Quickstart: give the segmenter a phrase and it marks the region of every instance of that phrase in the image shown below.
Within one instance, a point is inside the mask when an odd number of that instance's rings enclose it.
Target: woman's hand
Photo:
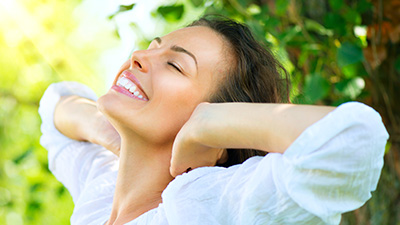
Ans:
[[[107,149],[113,152],[114,154],[119,155],[120,147],[120,137],[118,133],[100,111],[98,110],[95,102],[91,100],[77,96],[62,96],[56,107],[54,117],[54,122],[57,129],[66,136],[72,139],[80,141],[87,141],[104,146]]]
[[[218,163],[222,163],[226,157],[226,150],[219,148],[218,144],[214,145],[210,139],[213,136],[208,134],[207,128],[210,123],[212,123],[212,111],[209,103],[200,103],[194,111],[189,119],[181,129],[176,137],[173,145],[171,162],[170,173],[174,177],[195,168],[206,166],[214,166]]]
[[[111,124],[106,118],[100,111],[96,111],[95,117],[92,122],[92,129],[90,129],[88,140],[90,142],[101,145],[115,154],[119,156],[120,151],[121,139],[119,134]]]
[[[254,149],[269,152],[283,153],[305,129],[335,109],[334,107],[320,106],[285,104],[255,103],[201,103],[194,111],[192,115],[177,135],[173,146],[170,173],[174,177],[188,170],[203,166],[214,166],[218,162],[222,162],[227,160],[227,155],[225,149]]]

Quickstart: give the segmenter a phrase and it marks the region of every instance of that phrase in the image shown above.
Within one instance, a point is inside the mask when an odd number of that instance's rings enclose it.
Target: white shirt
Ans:
[[[323,118],[305,130],[283,154],[271,153],[264,157],[253,157],[241,164],[227,168],[215,167],[202,167],[176,177],[162,193],[162,202],[158,207],[143,214],[127,224],[134,225],[149,224],[153,225],[228,224],[339,224],[342,213],[359,208],[371,197],[371,192],[376,189],[383,163],[383,156],[388,135],[377,112],[364,104],[352,102],[343,104]],[[55,106],[61,95],[78,95],[96,101],[96,95],[84,85],[73,82],[63,82],[50,85],[41,99],[39,112],[43,122],[41,128],[42,132],[41,143],[48,151],[49,168],[58,180],[62,182],[71,193],[75,206],[71,219],[71,224],[104,224],[110,216],[119,162],[117,157],[103,147],[91,143],[75,141],[64,136],[54,127],[53,118]]]

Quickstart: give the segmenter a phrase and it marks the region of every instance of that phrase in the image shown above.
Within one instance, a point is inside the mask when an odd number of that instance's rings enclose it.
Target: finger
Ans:
[[[175,177],[179,175],[183,175],[182,174],[190,172],[192,169],[192,167],[189,167],[185,170],[177,170],[172,167],[170,167],[170,172],[171,176]]]
[[[171,176],[175,178],[177,176],[183,174],[183,172],[181,172],[174,167],[172,165],[170,168],[170,172]]]
[[[200,166],[195,166],[196,162],[192,162],[194,161],[188,159],[183,161],[181,161],[176,158],[172,157],[171,160],[170,172],[171,176],[175,177],[184,173],[186,173]]]
[[[174,157],[174,153],[171,159],[170,168],[170,172],[171,176],[175,177],[184,173],[185,171],[184,167],[182,167],[183,165],[178,162],[180,161],[175,158],[177,157]]]

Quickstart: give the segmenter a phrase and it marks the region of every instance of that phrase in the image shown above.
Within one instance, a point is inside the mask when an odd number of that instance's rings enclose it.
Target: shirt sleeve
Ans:
[[[100,175],[116,168],[117,157],[100,146],[90,143],[73,140],[65,136],[58,131],[54,125],[54,113],[56,105],[62,96],[72,95],[76,95],[93,100],[97,100],[95,93],[85,85],[75,82],[61,82],[52,84],[47,88],[40,102],[39,113],[42,120],[41,129],[42,135],[40,141],[41,145],[48,150],[49,169],[55,176],[69,191],[75,203],[85,185],[86,184]]]
[[[255,208],[259,207],[267,209],[269,214],[273,213],[275,218],[285,218],[302,217],[290,205],[291,201],[312,214],[318,217],[326,224],[339,224],[342,213],[361,207],[371,196],[371,192],[376,189],[383,164],[383,158],[388,135],[379,114],[371,108],[361,103],[352,102],[343,104],[319,121],[307,128],[283,154],[273,154],[269,157],[265,157],[257,166],[243,189],[253,192],[244,196],[243,202],[247,202]],[[273,179],[260,179],[266,175],[270,175]],[[266,193],[266,190],[274,190],[274,193]],[[265,198],[269,195],[274,195],[274,197]]]
[[[215,167],[202,167],[176,177],[163,194],[163,200],[168,221],[174,224],[275,224],[339,224],[342,213],[353,210],[363,205],[371,196],[371,191],[375,191],[383,165],[383,158],[388,135],[379,114],[371,108],[363,104],[353,102],[343,104],[323,118],[306,129],[283,154],[277,153],[271,153],[264,157],[256,156],[247,160],[242,164],[227,168]]]

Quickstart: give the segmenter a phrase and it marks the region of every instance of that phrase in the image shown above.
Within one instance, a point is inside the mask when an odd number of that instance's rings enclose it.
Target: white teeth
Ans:
[[[143,97],[137,90],[137,86],[130,80],[125,77],[122,77],[118,79],[117,84],[118,86],[123,87],[126,89],[138,98],[147,100],[148,99]]]
[[[123,77],[119,80],[121,85],[124,86],[127,84],[128,84],[129,80],[124,77]]]
[[[133,93],[136,91],[136,85],[133,85],[133,86],[129,88],[129,91]]]
[[[125,88],[129,90],[134,84],[130,82],[129,82],[125,85],[124,86]]]

